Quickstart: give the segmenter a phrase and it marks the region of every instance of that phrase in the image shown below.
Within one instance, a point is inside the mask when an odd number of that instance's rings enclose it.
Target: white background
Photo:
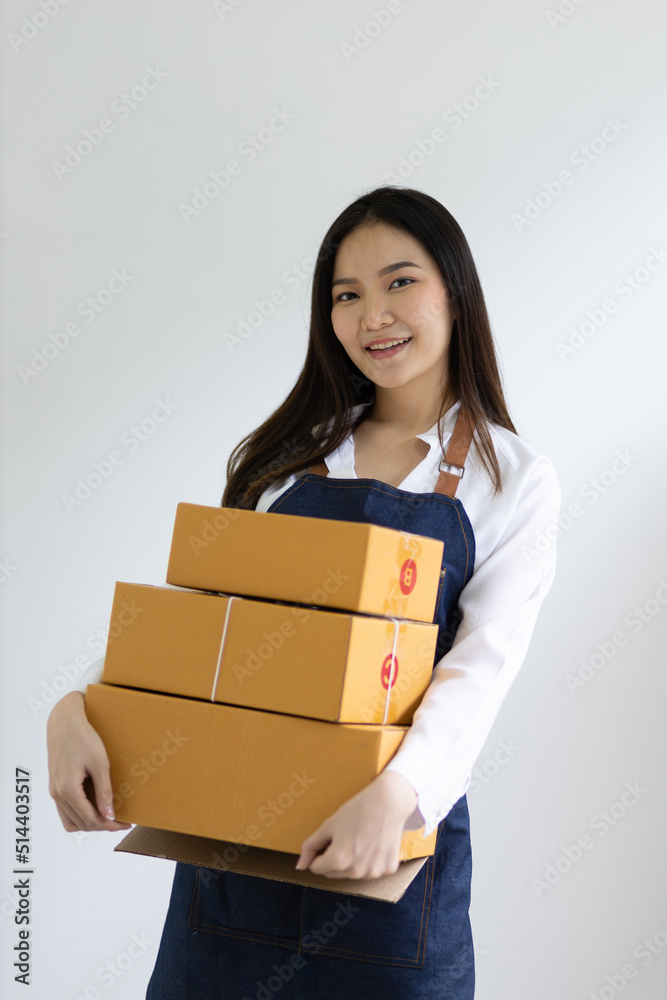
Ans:
[[[237,0],[233,4],[72,0],[46,17],[37,0],[10,0],[3,8],[2,194],[3,450],[3,603],[0,815],[0,980],[3,996],[55,1000],[85,995],[140,1000],[152,970],[171,885],[172,863],[112,854],[118,835],[66,835],[47,792],[45,721],[55,685],[67,691],[66,666],[84,654],[94,659],[95,632],[107,625],[115,579],[162,584],[177,501],[219,504],[228,452],[283,400],[301,366],[307,339],[310,281],[285,276],[315,252],[330,222],[360,193],[387,181],[416,187],[440,199],[461,223],[478,265],[502,361],[510,409],[520,434],[553,459],[574,517],[561,519],[558,575],[540,617],[530,651],[481,755],[469,795],[474,855],[473,906],[479,1000],[658,999],[667,981],[665,864],[665,472],[665,263],[651,252],[667,244],[664,184],[665,7],[656,0],[455,2],[407,0],[387,19],[385,3]],[[13,983],[13,778],[16,765],[32,771],[33,960],[31,993]],[[186,222],[181,207],[232,158],[242,172]],[[287,296],[248,338],[233,345],[228,335],[276,288]],[[114,269],[133,278],[89,324],[76,309],[107,286]],[[277,108],[295,116],[250,163],[238,146],[268,126]],[[123,459],[79,504],[64,499],[116,449]],[[68,151],[107,117],[114,125],[77,165],[58,171]],[[150,69],[167,75],[127,114],[118,102]],[[125,953],[134,935],[151,943],[118,979],[97,973]],[[172,413],[140,441],[130,428],[150,418],[158,400],[168,402]],[[618,805],[628,782],[642,789],[631,805]],[[572,846],[585,834],[592,845],[574,864]],[[567,683],[598,652],[584,684]],[[559,191],[554,179],[569,168],[571,181]],[[69,339],[61,333],[75,319],[81,332]],[[426,142],[438,127],[447,137],[440,144]]]

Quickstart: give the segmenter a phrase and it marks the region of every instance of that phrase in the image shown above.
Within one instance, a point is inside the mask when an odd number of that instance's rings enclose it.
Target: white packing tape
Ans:
[[[232,605],[232,603],[237,597],[229,595],[221,639],[217,663],[211,694],[211,701],[214,702],[221,667],[224,648]]]

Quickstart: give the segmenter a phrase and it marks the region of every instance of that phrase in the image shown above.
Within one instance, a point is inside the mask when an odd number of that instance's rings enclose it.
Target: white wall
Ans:
[[[665,7],[656,0],[509,0],[310,3],[306,0],[205,2],[9,0],[2,12],[3,77],[2,318],[4,332],[2,541],[3,583],[0,876],[2,935],[0,977],[4,997],[24,996],[11,968],[15,931],[11,915],[14,767],[31,769],[33,787],[33,1000],[76,998],[94,985],[103,997],[140,1000],[151,972],[170,890],[172,863],[112,855],[118,835],[74,836],[63,831],[47,791],[43,699],[77,655],[88,654],[108,620],[114,580],[162,583],[176,502],[219,503],[229,450],[282,400],[302,362],[307,333],[310,281],[285,275],[316,251],[329,222],[362,191],[391,179],[432,193],[450,209],[467,234],[479,267],[503,363],[510,406],[521,434],[555,461],[573,517],[562,522],[558,573],[527,658],[482,754],[470,797],[475,865],[472,908],[480,1000],[585,998],[650,1000],[663,995],[666,973],[664,723],[667,568],[664,508],[666,214],[664,193]],[[179,208],[232,158],[243,169],[187,223]],[[230,349],[226,336],[275,288],[286,298],[246,341]],[[120,455],[111,475],[80,504],[67,508],[63,498],[114,451]],[[134,933],[151,943],[120,979],[98,979],[98,970],[125,952]],[[268,127],[277,108],[294,117],[250,163],[243,151],[245,138]],[[89,323],[79,305],[106,287],[114,269],[132,278]],[[65,173],[53,166],[105,117],[109,122],[89,154]],[[141,442],[130,429],[150,416],[161,399],[172,412]],[[131,110],[121,101],[152,69],[151,91]],[[566,679],[597,655],[588,681],[571,690]],[[566,356],[557,350],[583,325],[587,331]],[[588,847],[574,864],[565,856],[583,836]],[[41,372],[35,354],[59,339]],[[618,805],[628,783],[641,789],[630,804]],[[378,32],[373,11],[396,11]],[[419,157],[435,128],[446,138]],[[541,191],[532,222],[518,219]]]

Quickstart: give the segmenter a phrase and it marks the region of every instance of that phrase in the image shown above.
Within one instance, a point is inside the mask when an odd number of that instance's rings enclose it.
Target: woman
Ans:
[[[469,917],[471,854],[466,791],[474,764],[525,654],[541,602],[552,583],[555,548],[534,545],[559,512],[560,489],[552,464],[517,436],[505,403],[484,299],[470,249],[458,224],[437,200],[419,191],[388,186],[371,191],[346,208],[325,234],[314,273],[310,338],[303,370],[284,403],[231,453],[222,505],[299,515],[371,522],[442,539],[444,577],[435,617],[439,630],[432,682],[397,754],[370,785],[343,805],[304,841],[297,866],[334,878],[373,878],[396,871],[402,830],[421,826],[438,832],[435,853],[397,904],[178,864],[157,962],[147,993],[149,1000],[231,997],[370,998],[388,997],[468,1000],[474,993],[474,959]],[[49,721],[51,790],[66,829],[115,829],[106,757],[100,740],[85,720],[80,692],[72,692],[54,708]],[[85,799],[82,785],[87,774],[94,782],[99,813]]]

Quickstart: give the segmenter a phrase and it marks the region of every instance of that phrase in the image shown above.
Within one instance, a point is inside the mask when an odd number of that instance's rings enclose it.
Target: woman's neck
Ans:
[[[438,394],[433,393],[425,394],[417,387],[407,385],[396,388],[388,389],[376,385],[375,399],[366,419],[388,428],[392,427],[401,436],[411,436],[428,431],[437,421],[442,400],[442,391]]]

